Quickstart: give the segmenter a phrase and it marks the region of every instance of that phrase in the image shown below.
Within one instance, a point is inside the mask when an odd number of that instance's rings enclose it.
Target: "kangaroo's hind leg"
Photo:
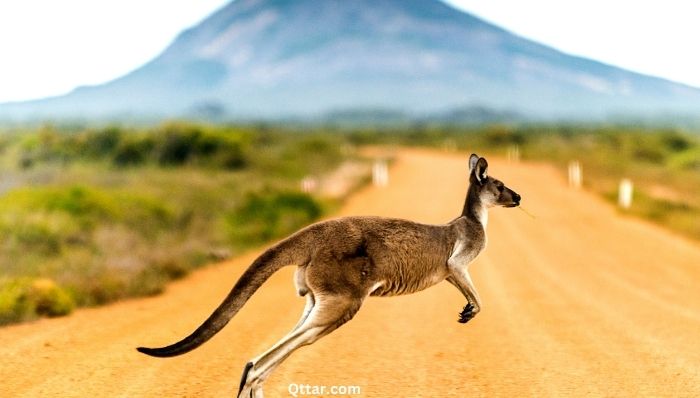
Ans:
[[[313,293],[309,292],[305,295],[306,299],[306,303],[301,317],[296,324],[292,330],[293,333],[295,331],[303,325],[313,309],[315,304],[315,298]]]
[[[239,398],[262,397],[262,385],[266,379],[276,367],[297,349],[303,346],[312,344],[322,337],[330,333],[352,318],[361,306],[363,300],[353,297],[321,295],[315,295],[315,304],[305,320],[295,329],[267,351],[255,359],[246,367],[238,396]]]
[[[306,298],[306,302],[304,310],[301,317],[293,329],[292,332],[298,329],[302,325],[309,315],[315,304],[315,299],[314,294],[307,285],[306,280],[306,266],[301,266],[296,270],[295,275],[295,284],[297,291],[298,295]]]

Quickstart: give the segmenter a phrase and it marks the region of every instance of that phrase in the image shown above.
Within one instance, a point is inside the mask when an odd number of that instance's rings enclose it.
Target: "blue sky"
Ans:
[[[171,1],[163,0],[3,0],[0,4],[0,102],[38,98],[65,93],[80,85],[98,84],[120,76],[147,62],[161,51],[184,29],[193,25],[229,1],[223,0]],[[575,2],[548,0],[449,0],[448,2],[516,33],[572,54],[581,55],[636,71],[662,77],[700,87],[700,56],[696,50],[700,27],[697,22],[700,6],[691,1],[671,0],[660,1],[594,0]]]

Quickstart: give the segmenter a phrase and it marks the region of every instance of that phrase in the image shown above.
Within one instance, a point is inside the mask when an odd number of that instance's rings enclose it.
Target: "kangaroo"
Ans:
[[[156,357],[170,357],[188,352],[198,347],[220,331],[269,277],[284,266],[296,265],[295,283],[298,294],[306,298],[306,305],[301,318],[289,334],[265,352],[247,363],[242,374],[238,394],[238,398],[258,398],[263,396],[262,385],[274,369],[297,349],[313,343],[352,319],[368,296],[390,296],[414,293],[446,280],[457,288],[468,301],[459,315],[458,321],[465,324],[481,311],[481,301],[468,272],[468,266],[486,246],[487,209],[495,206],[512,207],[519,206],[520,196],[501,182],[487,175],[488,164],[485,158],[472,154],[469,159],[469,186],[461,216],[444,225],[427,225],[400,219],[373,217],[346,217],[312,224],[274,245],[257,258],[244,272],[225,299],[194,332],[177,343],[161,348],[136,348],[140,352]]]

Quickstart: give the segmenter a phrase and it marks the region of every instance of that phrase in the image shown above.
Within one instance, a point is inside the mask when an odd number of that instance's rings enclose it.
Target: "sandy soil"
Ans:
[[[523,205],[537,217],[533,219],[517,209],[493,209],[488,228],[489,246],[472,267],[472,276],[485,304],[482,313],[465,326],[456,321],[465,299],[447,282],[411,296],[369,299],[354,320],[312,346],[303,348],[282,365],[266,384],[267,397],[286,397],[289,383],[328,385],[359,385],[363,397],[580,396],[700,396],[700,246],[653,226],[616,215],[615,210],[588,193],[568,189],[559,174],[548,166],[491,161],[490,171],[524,196]],[[220,301],[255,254],[202,270],[171,286],[163,296],[119,303],[108,307],[78,311],[70,317],[47,320],[0,329],[0,396],[42,397],[230,397],[235,394],[241,371],[247,360],[266,349],[295,325],[304,303],[294,295],[291,267],[274,275],[220,334],[194,352],[172,359],[154,359],[135,352],[136,345],[156,346],[174,342],[193,330]],[[447,222],[460,212],[467,183],[466,156],[422,151],[399,151],[388,188],[365,188],[350,200],[341,213],[395,216],[431,223]]]

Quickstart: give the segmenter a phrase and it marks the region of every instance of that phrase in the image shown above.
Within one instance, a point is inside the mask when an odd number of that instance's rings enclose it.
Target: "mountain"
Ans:
[[[235,0],[196,26],[182,33],[166,50],[150,62],[127,75],[102,85],[79,88],[64,96],[34,101],[0,105],[0,118],[51,117],[95,118],[188,116],[258,118],[312,117],[363,110],[413,115],[447,114],[460,117],[459,108],[521,114],[533,118],[599,118],[609,115],[696,114],[700,113],[700,89],[635,73],[587,59],[571,56],[525,39],[436,0]]]

